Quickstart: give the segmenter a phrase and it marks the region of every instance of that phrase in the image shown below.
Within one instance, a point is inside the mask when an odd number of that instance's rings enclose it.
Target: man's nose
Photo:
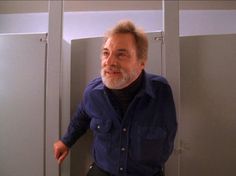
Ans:
[[[117,60],[113,54],[111,54],[107,57],[106,62],[106,64],[109,65],[117,65]]]

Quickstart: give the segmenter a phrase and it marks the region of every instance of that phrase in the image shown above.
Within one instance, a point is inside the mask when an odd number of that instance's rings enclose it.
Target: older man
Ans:
[[[124,21],[119,23],[111,30],[106,34],[101,53],[101,77],[91,81],[85,90],[84,95],[75,115],[72,119],[65,135],[58,141],[54,145],[54,152],[56,158],[60,164],[67,155],[72,146],[86,131],[90,127],[94,134],[93,150],[92,151],[94,160],[88,172],[87,176],[159,176],[163,175],[163,167],[172,152],[177,126],[175,109],[171,89],[167,81],[161,76],[146,73],[144,69],[147,61],[148,42],[147,37],[144,32],[136,28],[132,22],[128,21]]]

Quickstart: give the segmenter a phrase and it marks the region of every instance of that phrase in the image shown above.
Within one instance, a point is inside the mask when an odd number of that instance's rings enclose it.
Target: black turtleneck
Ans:
[[[124,115],[124,114],[128,108],[129,105],[135,96],[139,91],[141,89],[144,77],[144,71],[142,71],[142,72],[137,79],[128,86],[122,89],[107,89],[110,96],[109,95],[112,104],[117,111],[121,114],[121,117],[125,116]]]

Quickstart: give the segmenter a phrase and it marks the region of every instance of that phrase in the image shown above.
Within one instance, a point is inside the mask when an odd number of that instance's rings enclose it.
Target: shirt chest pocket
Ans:
[[[153,164],[162,158],[163,151],[165,143],[167,137],[167,133],[163,128],[157,127],[144,126],[140,126],[136,128],[137,132],[137,135],[134,141],[134,143],[136,146],[134,149],[133,157],[137,160],[141,162],[145,162],[147,164]]]
[[[93,118],[90,123],[90,127],[93,132],[94,136],[94,147],[99,149],[100,150],[109,150],[111,145],[111,135],[112,121],[110,120],[106,120]]]

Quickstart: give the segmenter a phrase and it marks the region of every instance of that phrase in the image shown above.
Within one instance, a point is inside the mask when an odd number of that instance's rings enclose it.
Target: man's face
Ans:
[[[103,82],[108,88],[113,89],[121,89],[126,87],[131,84],[134,80],[136,80],[144,67],[145,63],[142,61],[138,60],[136,53],[136,47],[135,45],[133,36],[130,34],[116,34],[107,39],[102,50],[101,59],[101,75]]]

